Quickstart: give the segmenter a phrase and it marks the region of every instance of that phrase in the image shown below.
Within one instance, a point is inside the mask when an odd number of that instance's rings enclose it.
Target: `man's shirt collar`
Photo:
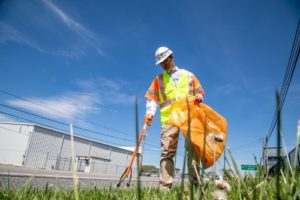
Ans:
[[[169,75],[173,74],[179,70],[178,66],[175,66],[172,71],[166,73],[170,74]]]

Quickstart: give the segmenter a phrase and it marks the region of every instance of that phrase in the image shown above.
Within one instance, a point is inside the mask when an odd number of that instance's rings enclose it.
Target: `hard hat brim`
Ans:
[[[165,54],[162,58],[157,61],[156,60],[156,65],[158,65],[168,58],[169,56],[173,54],[173,53],[170,49],[167,54]]]

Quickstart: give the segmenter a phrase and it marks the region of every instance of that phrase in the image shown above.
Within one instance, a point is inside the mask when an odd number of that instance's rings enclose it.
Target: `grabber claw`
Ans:
[[[141,142],[141,141],[143,138],[145,134],[147,126],[147,124],[144,124],[144,125],[141,131],[135,148],[130,160],[129,164],[121,176],[119,181],[117,185],[117,187],[120,187],[121,184],[128,176],[130,173],[130,177],[129,180],[127,184],[127,187],[131,186],[130,185],[131,180],[132,176],[132,169],[131,171],[132,165],[137,154],[137,151]]]

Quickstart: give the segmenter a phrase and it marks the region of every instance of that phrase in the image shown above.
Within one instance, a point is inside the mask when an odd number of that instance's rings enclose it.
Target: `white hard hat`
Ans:
[[[162,62],[171,55],[174,53],[167,47],[160,47],[156,50],[155,55],[156,65],[160,64]]]

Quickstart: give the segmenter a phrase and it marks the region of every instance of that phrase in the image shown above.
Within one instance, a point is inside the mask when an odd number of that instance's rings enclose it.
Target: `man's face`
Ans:
[[[170,56],[162,62],[160,64],[163,68],[165,71],[170,72],[173,68],[173,58],[174,57]]]

